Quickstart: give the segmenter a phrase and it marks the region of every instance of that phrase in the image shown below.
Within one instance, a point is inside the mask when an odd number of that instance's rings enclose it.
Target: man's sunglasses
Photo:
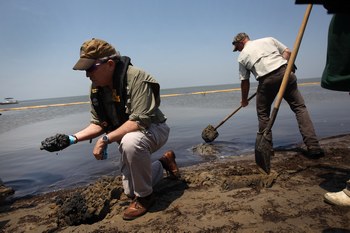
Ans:
[[[242,43],[242,41],[234,41],[233,40],[232,45],[236,45],[237,44]]]
[[[90,68],[86,69],[86,72],[92,72],[96,70],[99,66],[107,62],[109,60],[105,60],[101,61],[101,60],[98,62],[93,64]]]

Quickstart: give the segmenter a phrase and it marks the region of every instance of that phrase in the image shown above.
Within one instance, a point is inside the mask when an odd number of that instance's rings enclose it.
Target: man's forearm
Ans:
[[[248,98],[249,91],[250,87],[250,83],[249,80],[245,80],[241,81],[241,96],[242,100],[247,100]]]
[[[118,142],[123,138],[125,134],[139,130],[139,126],[137,122],[129,120],[125,122],[125,123],[115,130],[109,133],[108,132],[109,141],[112,142]]]
[[[249,79],[245,80],[242,80],[241,83],[241,105],[242,107],[246,107],[249,103],[248,100],[248,96],[250,87],[250,83]]]
[[[96,124],[92,124],[92,123],[89,125],[84,129],[76,133],[75,135],[78,141],[82,141],[91,139],[96,137],[102,134],[103,132],[103,128],[100,126]]]

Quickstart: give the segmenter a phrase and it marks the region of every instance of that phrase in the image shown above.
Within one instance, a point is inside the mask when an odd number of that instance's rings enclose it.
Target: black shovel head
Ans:
[[[207,142],[211,142],[213,141],[217,138],[219,134],[214,127],[215,126],[209,125],[202,131],[202,138],[205,142],[209,143]]]
[[[255,158],[256,164],[268,174],[270,173],[270,162],[271,158],[274,154],[272,140],[271,134],[266,134],[258,132],[256,140],[255,149]]]

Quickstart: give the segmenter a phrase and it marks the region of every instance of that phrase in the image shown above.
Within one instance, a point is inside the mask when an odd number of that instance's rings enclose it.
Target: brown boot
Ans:
[[[180,176],[179,170],[176,163],[175,159],[176,157],[173,151],[171,150],[167,151],[166,151],[162,157],[158,160],[162,163],[163,168],[166,170],[167,174],[171,176],[173,178],[179,178]]]
[[[123,218],[125,220],[133,220],[145,214],[153,204],[154,202],[154,197],[152,193],[151,195],[150,195],[146,197],[136,197],[131,203],[128,208],[124,211]]]

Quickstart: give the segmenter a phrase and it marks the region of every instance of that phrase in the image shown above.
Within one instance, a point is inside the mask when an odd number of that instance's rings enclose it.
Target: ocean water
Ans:
[[[81,142],[57,153],[50,153],[39,149],[42,140],[57,133],[73,134],[86,126],[89,122],[90,117],[89,113],[90,109],[87,96],[70,97],[22,101],[15,105],[0,106],[0,177],[5,184],[15,189],[15,198],[85,185],[104,175],[118,175],[120,154],[117,149],[117,144],[111,144],[108,148],[108,160],[97,161],[91,153],[95,142]],[[167,89],[161,91],[162,97],[161,110],[166,114],[171,131],[167,144],[153,155],[154,160],[158,159],[166,150],[171,149],[175,151],[179,168],[200,163],[205,160],[193,151],[195,147],[205,142],[201,137],[202,130],[209,124],[216,126],[228,115],[240,106],[240,96],[239,85],[228,85]],[[350,98],[349,93],[331,91],[320,88],[319,79],[299,80],[299,88],[304,98],[319,138],[350,133]],[[249,105],[238,112],[217,129],[219,136],[213,143],[219,153],[218,157],[237,156],[254,151],[254,146],[257,127],[257,120],[255,108],[255,98]],[[302,143],[295,117],[286,103],[282,101],[276,121],[273,127],[274,147],[291,147]],[[24,108],[30,106],[43,106],[47,107],[16,110],[7,110],[11,108]],[[71,103],[82,102],[81,104],[64,106],[51,106],[57,104]],[[251,93],[255,92],[255,86],[252,82]]]

